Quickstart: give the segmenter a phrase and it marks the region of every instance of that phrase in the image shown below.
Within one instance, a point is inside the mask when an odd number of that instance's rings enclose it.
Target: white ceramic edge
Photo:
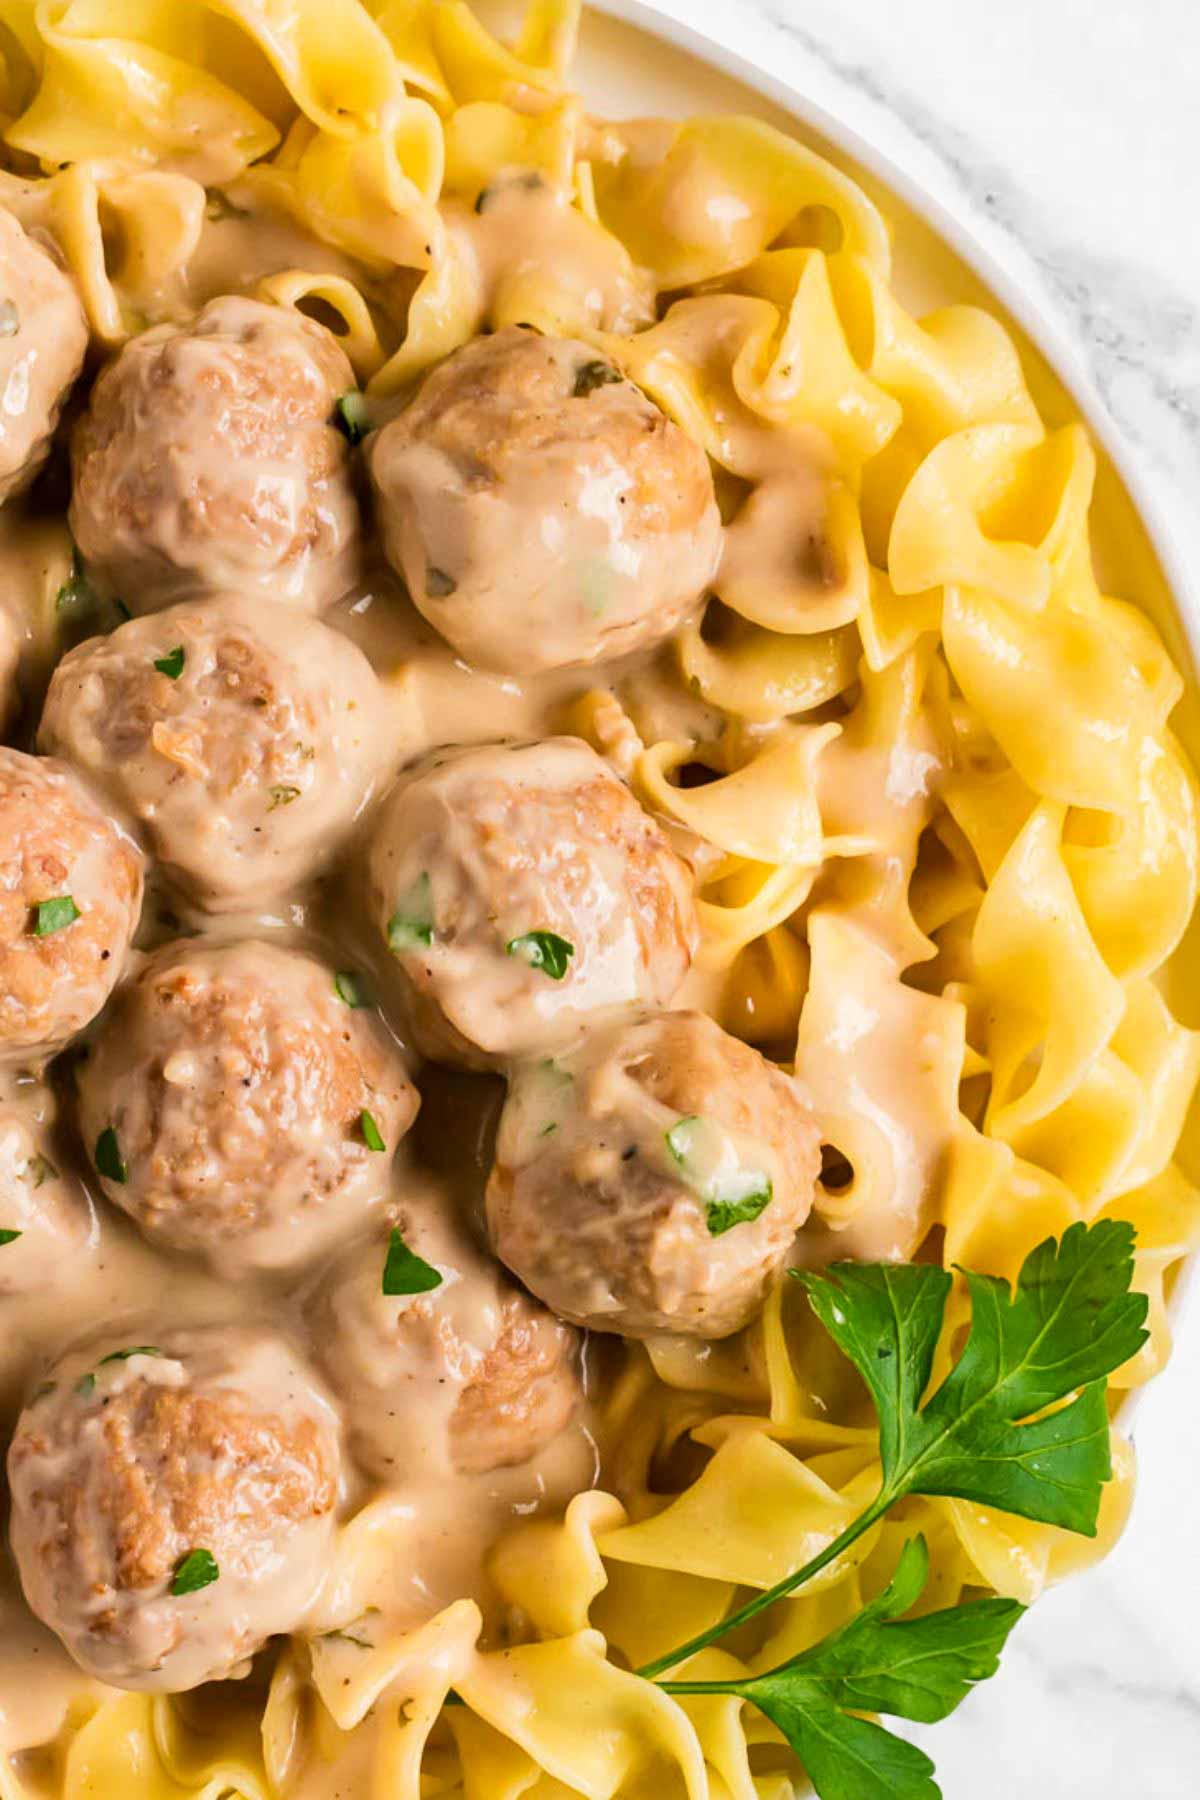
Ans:
[[[1032,303],[1024,289],[976,238],[968,222],[932,196],[884,151],[784,81],[691,26],[663,14],[642,0],[585,0],[588,6],[669,44],[748,87],[829,141],[893,192],[915,213],[924,218],[1009,310],[1072,397],[1115,469],[1143,526],[1175,606],[1177,617],[1191,654],[1194,674],[1200,680],[1200,577],[1192,571],[1156,496],[1148,489],[1136,457],[1066,332]],[[1175,1283],[1167,1308],[1175,1326],[1200,1286],[1200,1252],[1188,1257]],[[1128,1424],[1147,1388],[1134,1389],[1119,1408],[1123,1423]]]

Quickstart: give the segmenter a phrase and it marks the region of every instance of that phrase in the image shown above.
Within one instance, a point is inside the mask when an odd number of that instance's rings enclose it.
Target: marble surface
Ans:
[[[1132,444],[1200,584],[1200,122],[1194,91],[1200,67],[1200,9],[1194,0],[1008,0],[989,6],[969,0],[654,0],[659,8],[737,50],[845,120],[947,205],[1069,329],[1115,419]],[[1114,1556],[1100,1569],[1047,1595],[1013,1638],[1001,1672],[944,1724],[918,1735],[936,1760],[945,1800],[1197,1800],[1200,1777],[1200,1285],[1168,1370],[1146,1393],[1133,1424],[1142,1477],[1132,1522]]]

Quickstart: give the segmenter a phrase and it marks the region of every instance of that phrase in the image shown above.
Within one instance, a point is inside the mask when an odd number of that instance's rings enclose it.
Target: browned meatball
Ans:
[[[537,1302],[519,1291],[432,1196],[420,1195],[389,1212],[388,1226],[399,1233],[403,1251],[387,1228],[353,1251],[334,1273],[319,1300],[317,1338],[327,1370],[348,1411],[352,1447],[363,1467],[388,1484],[400,1484],[419,1471],[434,1477],[480,1473],[525,1462],[567,1426],[580,1400],[577,1335]],[[437,1282],[422,1291],[404,1251],[419,1259]],[[387,1285],[412,1287],[411,1293],[384,1293],[390,1250],[395,1276]]]
[[[143,881],[141,856],[130,838],[93,800],[73,772],[56,762],[0,747],[0,1060],[35,1058],[57,1050],[86,1025],[102,1007],[122,971],[139,916]]]
[[[81,371],[88,340],[87,321],[74,283],[46,249],[27,234],[11,213],[0,207],[0,502],[21,489],[33,477],[47,455],[65,395]]]
[[[435,757],[401,781],[376,821],[369,864],[370,911],[403,973],[414,1036],[428,1056],[476,1067],[561,1042],[599,1009],[640,1001],[665,1005],[687,974],[697,933],[690,875],[658,829],[600,757],[581,740],[564,738],[531,745],[489,746]]]
[[[97,1036],[77,1081],[80,1128],[109,1198],[132,1216],[149,1236],[176,1248],[204,1253],[220,1269],[293,1266],[357,1224],[385,1192],[392,1154],[417,1112],[418,1100],[397,1049],[372,1011],[352,1008],[341,998],[332,970],[308,955],[261,940],[212,946],[193,941],[169,945],[122,991]]]
[[[170,608],[83,643],[60,662],[49,687],[39,737],[41,748],[63,755],[104,787],[141,823],[161,865],[195,902],[214,913],[267,905],[290,886],[312,874],[337,849],[367,798],[386,752],[379,684],[367,659],[351,641],[310,616],[273,602],[225,596]]]
[[[697,604],[717,565],[722,533],[709,465],[702,449],[587,344],[512,327],[470,343],[435,369],[404,413],[371,437],[368,456],[387,555],[404,578],[417,608],[469,662],[515,674],[595,661],[653,645],[670,634]]]
[[[236,296],[211,300],[190,326],[158,325],[129,342],[99,377],[72,443],[74,486],[69,523],[91,571],[135,612],[147,612],[187,593],[251,586],[278,597],[320,606],[348,585],[347,560],[358,526],[345,438],[332,424],[337,397],[355,384],[346,357],[328,330],[292,310]]]
[[[561,1316],[596,1329],[637,1337],[672,1331],[711,1339],[728,1336],[752,1319],[811,1207],[819,1165],[819,1133],[795,1081],[702,1014],[682,1012],[629,1018],[596,1031],[568,1055],[520,1066],[513,1074],[487,1193],[488,1225],[496,1252],[517,1277]]]
[[[339,1492],[340,1450],[337,1417],[328,1397],[283,1341],[259,1329],[177,1329],[153,1329],[154,1343],[110,1335],[66,1355],[35,1391],[19,1420],[7,1461],[12,1500],[11,1540],[27,1602],[87,1673],[120,1687],[176,1692],[239,1672],[270,1635],[299,1628],[328,1567]]]

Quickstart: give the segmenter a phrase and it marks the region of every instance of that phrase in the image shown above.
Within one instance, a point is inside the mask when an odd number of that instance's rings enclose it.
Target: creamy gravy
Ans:
[[[0,1434],[7,1437],[24,1393],[61,1347],[101,1326],[127,1325],[133,1342],[155,1321],[272,1323],[312,1351],[311,1291],[321,1269],[300,1279],[262,1274],[219,1281],[199,1261],[155,1249],[92,1188],[88,1165],[54,1098],[70,1074],[56,1068],[49,1087],[9,1073],[0,1092],[0,1120],[18,1120],[56,1171],[79,1247],[53,1260],[32,1292],[0,1295]],[[646,735],[715,737],[718,717],[685,692],[669,649],[607,665],[598,679],[577,668],[530,678],[480,673],[459,660],[416,613],[389,571],[374,565],[325,618],[364,649],[384,682],[388,773],[435,745],[545,736],[576,727],[578,702],[593,686],[627,695],[634,721]],[[483,1476],[416,1476],[384,1496],[351,1465],[341,1511],[361,1539],[377,1543],[376,1552],[335,1568],[311,1618],[316,1632],[341,1627],[376,1606],[397,1622],[416,1622],[460,1595],[478,1596],[495,1631],[482,1561],[488,1545],[513,1518],[560,1507],[570,1495],[600,1478],[602,1460],[586,1405],[572,1426],[529,1464]],[[513,188],[477,216],[450,207],[447,227],[460,238],[475,282],[477,323],[522,317],[523,281],[536,269],[539,291],[586,292],[597,328],[625,330],[645,320],[647,287],[614,244],[611,254],[544,190]],[[403,282],[380,283],[273,211],[249,207],[242,195],[238,212],[210,209],[182,280],[138,293],[148,321],[185,318],[212,295],[251,290],[261,277],[292,267],[349,274],[376,299],[397,336],[408,296]],[[140,944],[147,949],[182,927],[218,937],[251,931],[318,948],[333,968],[363,968],[395,1029],[394,979],[349,898],[357,886],[341,867],[311,888],[215,921],[201,917],[159,883],[148,893]],[[476,1230],[499,1088],[495,1079],[423,1073],[424,1112],[396,1160],[393,1194],[433,1189]],[[64,642],[54,599],[70,570],[70,544],[62,518],[19,501],[0,514],[0,591],[20,630],[24,705],[19,743],[27,746],[51,659]],[[0,1748],[13,1752],[49,1742],[75,1699],[93,1687],[25,1608],[7,1557],[0,1569]],[[818,563],[813,590],[821,593],[819,489],[806,467],[779,483],[734,533],[730,572]],[[869,830],[887,773],[846,746],[834,777],[846,830]],[[747,416],[729,421],[746,476],[766,477],[764,432],[751,433]],[[723,975],[700,962],[675,1003],[716,1010]],[[312,1799],[358,1791],[352,1770],[313,1767],[298,1790]],[[68,642],[113,623],[86,608],[65,623]],[[370,808],[358,826],[362,845],[371,839]],[[426,1397],[432,1420],[442,1404],[432,1384]]]

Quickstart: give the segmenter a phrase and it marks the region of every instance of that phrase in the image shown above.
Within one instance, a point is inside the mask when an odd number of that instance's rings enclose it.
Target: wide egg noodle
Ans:
[[[589,120],[569,87],[578,0],[532,0],[515,42],[500,42],[461,0],[0,0],[0,115],[5,143],[42,174],[0,174],[0,201],[60,248],[104,351],[159,317],[182,316],[208,198],[280,217],[338,252],[340,269],[276,268],[257,283],[259,298],[336,318],[357,380],[386,402],[479,330],[517,322],[581,337],[641,386],[713,459],[728,532],[713,595],[664,656],[665,679],[693,704],[664,722],[621,687],[581,684],[568,713],[696,860],[704,993],[725,1026],[794,1060],[847,1178],[821,1181],[805,1257],[929,1255],[1013,1280],[1032,1247],[1081,1219],[1129,1219],[1138,1230],[1135,1282],[1151,1301],[1149,1343],[1113,1380],[1114,1396],[1150,1378],[1170,1353],[1167,1303],[1183,1259],[1200,1244],[1200,1192],[1182,1134],[1200,1070],[1200,1037],[1170,1013],[1159,978],[1195,907],[1198,869],[1195,775],[1168,722],[1183,683],[1149,620],[1097,582],[1087,525],[1096,459],[1082,427],[1044,424],[1005,326],[974,305],[913,316],[892,288],[887,223],[847,175],[770,126],[737,117],[606,125]],[[213,1800],[295,1792],[313,1759],[387,1799],[788,1800],[795,1773],[770,1722],[727,1697],[673,1699],[629,1674],[827,1544],[876,1491],[877,1435],[862,1386],[785,1280],[746,1333],[713,1347],[674,1337],[623,1348],[599,1405],[607,1487],[507,1533],[488,1553],[495,1618],[467,1598],[401,1626],[375,1610],[406,1555],[399,1503],[377,1497],[344,1527],[320,1615],[200,1728],[188,1702],[87,1687],[54,1746],[58,1800]],[[1114,1429],[1114,1469],[1095,1542],[956,1501],[914,1500],[751,1630],[693,1664],[698,1679],[770,1667],[842,1624],[887,1580],[903,1538],[920,1529],[932,1552],[931,1607],[983,1586],[1025,1601],[1112,1546],[1129,1507],[1133,1456]],[[536,176],[556,230],[540,263],[517,241],[485,255],[478,205],[489,187]],[[42,1800],[16,1760],[0,1759],[0,1800]],[[969,1313],[958,1282],[936,1359],[944,1372]],[[45,607],[70,569],[60,532]]]

